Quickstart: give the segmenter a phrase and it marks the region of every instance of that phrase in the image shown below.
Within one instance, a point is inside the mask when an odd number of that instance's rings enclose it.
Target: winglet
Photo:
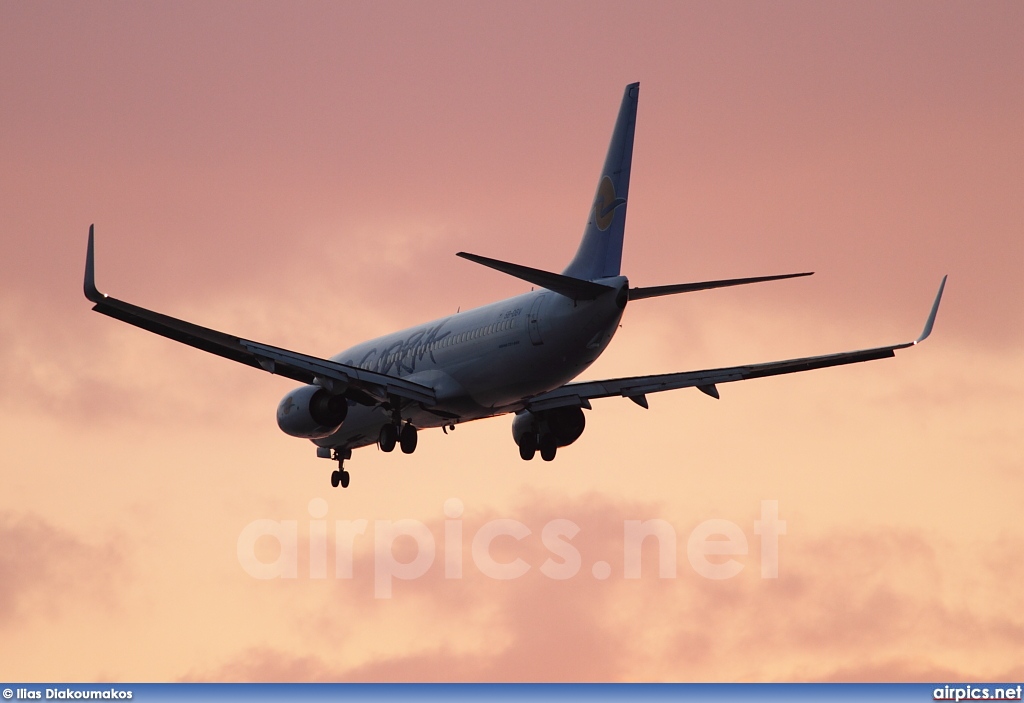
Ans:
[[[932,307],[924,328],[921,334],[914,344],[922,343],[931,334],[941,299],[948,275],[944,275],[940,285]]]
[[[99,292],[95,285],[94,262],[94,225],[90,225],[84,281],[84,293],[86,298],[95,303],[99,303],[107,296]]]

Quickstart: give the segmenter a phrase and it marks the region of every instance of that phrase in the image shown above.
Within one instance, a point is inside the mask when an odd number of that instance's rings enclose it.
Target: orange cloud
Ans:
[[[125,575],[126,563],[123,544],[116,540],[97,545],[82,541],[72,532],[56,527],[38,515],[0,511],[0,586],[0,623],[6,626],[39,616],[50,617],[65,611],[97,606],[114,607],[117,602],[116,594]]]
[[[0,245],[0,389],[5,527],[3,608],[16,631],[2,660],[35,678],[424,679],[599,679],[974,678],[1018,671],[1008,652],[1020,651],[1022,463],[1023,219],[1024,63],[1019,60],[1024,17],[1015,3],[976,6],[788,5],[741,13],[679,3],[652,4],[645,13],[611,2],[584,16],[567,3],[527,8],[351,5],[259,6],[237,16],[203,6],[0,4],[0,91],[5,97],[0,187],[5,233]],[[354,581],[256,582],[239,570],[234,551],[239,526],[258,516],[290,515],[325,492],[330,465],[275,429],[272,409],[290,384],[91,313],[81,291],[86,230],[96,222],[99,287],[112,295],[232,333],[323,356],[369,337],[523,290],[519,282],[451,256],[460,249],[558,271],[577,245],[623,84],[643,81],[623,267],[635,286],[811,269],[813,279],[629,305],[619,337],[589,376],[602,377],[750,362],[914,338],[942,273],[951,275],[932,341],[893,360],[723,388],[722,402],[686,393],[652,396],[650,412],[613,398],[595,403],[585,436],[552,466],[520,463],[504,419],[461,426],[455,438],[426,433],[413,458],[357,452],[352,490],[329,495],[332,516],[419,516],[440,539],[437,505],[454,492],[467,502],[466,532],[510,514],[536,531],[525,540],[495,539],[494,556],[525,559],[533,568],[524,578],[501,583],[474,573],[449,581],[436,568],[377,600],[369,547],[357,552]],[[743,527],[751,548],[740,576],[714,584],[692,573],[682,540],[700,516],[719,514]],[[680,533],[678,576],[660,580],[653,546],[645,546],[643,578],[622,579],[622,520],[661,515]],[[58,599],[68,563],[126,564],[130,544],[134,579],[111,598],[123,609],[114,623],[91,613],[45,620],[43,610],[97,603],[98,580],[65,586],[84,601]],[[752,522],[761,496],[778,496],[790,524],[777,583],[759,580]],[[549,554],[535,532],[557,516],[579,522],[580,575],[555,582],[537,571]],[[123,543],[93,537],[120,528],[128,515],[134,531]],[[611,578],[593,578],[594,560],[609,562]],[[33,659],[34,643],[67,656]],[[610,26],[622,60],[608,63]],[[39,579],[7,579],[7,563]]]
[[[379,553],[368,547],[356,554],[353,580],[336,580],[327,601],[304,618],[301,629],[310,640],[308,653],[259,648],[242,652],[222,664],[194,668],[188,680],[502,681],[771,680],[976,680],[1007,678],[1020,667],[1012,655],[1024,645],[1021,599],[989,560],[998,543],[964,548],[909,530],[850,529],[815,537],[792,530],[782,538],[779,579],[760,579],[757,537],[746,525],[750,547],[741,576],[723,581],[704,579],[687,564],[686,538],[694,526],[670,520],[678,533],[678,573],[674,579],[657,578],[655,544],[644,544],[643,559],[649,562],[640,580],[622,578],[623,523],[664,513],[654,504],[626,503],[603,495],[568,500],[535,496],[507,514],[531,528],[530,536],[493,545],[492,556],[503,563],[519,557],[532,567],[523,577],[507,581],[490,579],[475,568],[465,548],[463,579],[444,579],[440,554],[423,578],[396,582],[392,599],[369,599]],[[543,576],[538,566],[553,555],[540,538],[543,527],[559,517],[572,520],[581,530],[571,543],[582,557],[582,569],[566,581]],[[388,639],[387,626],[400,611],[422,638],[380,651],[378,638]],[[1013,601],[994,608],[956,589],[967,584]],[[467,514],[461,525],[468,540],[498,514]],[[359,632],[378,631],[357,662],[349,654],[326,658],[317,651],[359,652]],[[589,566],[603,556],[612,566],[609,580],[595,579]],[[444,525],[439,521],[426,524],[440,546]],[[396,558],[410,562],[416,551],[407,549]],[[962,561],[977,548],[983,558]],[[290,591],[295,584],[270,584]]]

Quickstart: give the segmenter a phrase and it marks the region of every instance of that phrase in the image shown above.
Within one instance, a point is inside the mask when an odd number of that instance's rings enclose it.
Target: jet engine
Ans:
[[[345,396],[332,394],[325,389],[315,385],[307,385],[290,392],[280,403],[277,410],[277,424],[282,431],[292,436],[309,439],[316,439],[329,436],[339,429],[347,416],[348,404]]]
[[[583,433],[585,426],[585,418],[582,408],[578,407],[562,407],[536,412],[526,410],[517,414],[512,425],[513,438],[520,447],[531,446],[535,448],[550,443],[557,447],[567,446],[577,440]]]

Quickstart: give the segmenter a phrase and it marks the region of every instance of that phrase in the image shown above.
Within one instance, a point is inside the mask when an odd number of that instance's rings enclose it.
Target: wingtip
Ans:
[[[86,298],[93,302],[97,303],[107,296],[99,292],[95,284],[94,245],[94,224],[90,225],[87,249],[87,254],[84,281],[84,293]]]
[[[930,335],[932,331],[948,276],[948,274],[943,277],[924,328],[920,336],[915,340],[914,344],[918,344],[926,340]]]
[[[475,263],[480,263],[486,265],[490,262],[495,262],[496,260],[471,253],[463,251],[456,253],[456,256]]]

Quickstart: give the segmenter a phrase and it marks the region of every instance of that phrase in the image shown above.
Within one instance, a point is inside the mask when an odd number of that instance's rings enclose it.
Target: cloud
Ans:
[[[329,602],[310,611],[295,626],[311,649],[301,652],[261,647],[244,650],[221,664],[197,668],[185,675],[188,680],[494,681],[763,680],[981,680],[1015,672],[1012,654],[1024,645],[1024,604],[1004,579],[1005,568],[990,558],[1003,544],[958,546],[914,530],[851,529],[811,538],[793,530],[782,538],[780,578],[760,579],[758,537],[747,527],[749,550],[740,576],[720,582],[697,575],[687,561],[687,540],[694,525],[670,521],[677,533],[677,577],[659,578],[656,542],[644,543],[642,578],[623,578],[623,522],[665,513],[655,504],[630,503],[596,494],[580,498],[553,499],[534,495],[509,513],[532,530],[524,539],[500,538],[491,545],[495,561],[522,559],[532,567],[520,578],[503,581],[484,576],[469,557],[468,540],[490,521],[502,518],[493,512],[466,515],[462,522],[466,542],[463,579],[445,579],[439,560],[419,579],[395,582],[392,599],[372,599],[374,563],[382,557],[368,548],[356,554],[353,580],[338,581]],[[581,557],[582,568],[568,580],[556,580],[543,574],[540,567],[553,553],[540,537],[545,525],[568,518],[581,529],[571,542]],[[610,563],[611,578],[595,579],[590,567],[600,558]],[[428,526],[440,547],[444,526],[439,520]],[[395,555],[408,563],[415,555],[406,542]],[[389,629],[402,621],[402,634]]]
[[[237,681],[267,683],[280,682],[329,682],[339,680],[339,675],[325,662],[317,656],[292,656],[268,647],[256,647],[244,651],[235,658],[217,669],[214,675],[199,675],[190,673],[179,680],[185,682],[214,681]]]
[[[975,672],[966,671],[961,667],[941,665],[918,661],[905,657],[897,657],[878,661],[870,660],[857,664],[844,665],[816,680],[826,682],[849,682],[856,683],[887,682],[954,682],[973,681],[1002,682],[1017,681],[1024,678],[1024,665],[1012,666],[995,674],[980,675]]]
[[[117,539],[96,545],[84,542],[72,533],[56,526],[37,515],[0,512],[0,586],[0,625],[8,625],[19,620],[41,614],[49,616],[87,604],[110,607],[114,602],[113,595],[126,574],[123,547]]]
[[[495,555],[527,559],[533,570],[521,579],[499,583],[470,570],[461,580],[444,580],[437,566],[415,582],[395,580],[392,600],[375,601],[372,549],[357,553],[358,578],[323,586],[218,580],[232,549],[211,547],[200,567],[214,587],[176,602],[171,629],[154,627],[151,607],[131,612],[137,659],[101,666],[161,677],[188,671],[231,678],[462,678],[742,679],[1001,672],[1020,641],[1020,570],[1002,566],[1020,553],[1020,382],[1021,316],[1022,297],[1019,174],[1024,148],[1020,10],[1001,4],[891,10],[857,4],[733,13],[676,4],[639,14],[619,3],[582,16],[567,4],[517,11],[489,7],[259,7],[239,17],[212,7],[199,21],[174,6],[60,8],[0,3],[6,126],[0,194],[8,235],[0,245],[0,404],[16,469],[7,506],[48,503],[118,505],[137,495],[169,517],[215,514],[230,542],[222,498],[240,512],[257,501],[305,500],[325,483],[322,465],[273,427],[273,408],[289,384],[90,312],[81,290],[86,228],[96,222],[99,287],[112,295],[214,328],[315,354],[524,289],[522,282],[452,257],[460,249],[558,271],[577,246],[624,83],[643,79],[623,268],[636,286],[810,269],[814,278],[630,305],[620,339],[592,371],[599,378],[618,357],[620,375],[713,366],[845,349],[914,338],[942,273],[951,275],[933,340],[887,363],[732,386],[722,404],[682,393],[657,398],[658,411],[594,409],[587,437],[545,474],[496,459],[479,472],[466,465],[474,443],[518,463],[505,426],[461,428],[457,448],[421,447],[412,463],[419,474],[360,473],[381,490],[334,497],[346,511],[371,503],[402,513],[450,485],[508,506],[521,482],[609,488],[602,498],[529,497],[512,514],[535,530],[524,542],[496,540]],[[621,579],[621,523],[634,513],[616,495],[654,496],[702,510],[724,490],[735,500],[769,485],[815,518],[783,539],[782,578],[775,584],[759,580],[753,550],[740,577],[711,584],[688,569],[681,521],[678,578],[660,581],[652,554],[639,581]],[[561,583],[539,574],[539,528],[555,516],[580,523],[581,573]],[[43,554],[38,589],[17,579],[3,587],[14,614],[54,600],[60,565]],[[102,469],[103,483],[82,472],[51,487],[49,475],[66,475],[69,452]],[[92,630],[69,623],[51,633],[80,651],[95,640]],[[157,569],[141,575],[137,596],[179,585]],[[59,530],[70,558],[103,544]],[[605,61],[609,25],[622,36],[624,61]],[[464,519],[467,534],[503,512],[481,511]],[[222,627],[224,604],[257,614]],[[603,558],[614,576],[599,582],[589,569]],[[187,546],[166,535],[167,553],[180,559]],[[641,505],[635,517],[668,514],[658,506]],[[383,466],[369,449],[354,466]]]
[[[282,385],[266,380],[264,385],[248,382],[264,374],[92,312],[84,298],[56,309],[24,296],[0,296],[0,314],[5,322],[0,331],[0,362],[9,371],[0,400],[0,410],[71,427],[86,425],[94,429],[135,422],[164,425],[191,422],[204,425],[233,420],[246,411],[253,420],[263,420],[272,409]]]

